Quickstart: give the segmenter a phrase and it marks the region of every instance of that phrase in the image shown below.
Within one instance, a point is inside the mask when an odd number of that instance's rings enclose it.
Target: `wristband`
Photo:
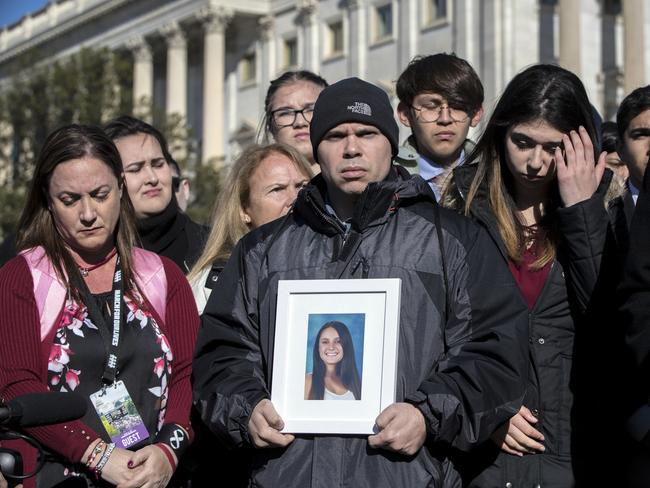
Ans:
[[[106,443],[102,440],[100,440],[96,445],[92,451],[88,456],[85,462],[86,467],[90,468],[92,464],[96,458],[99,453],[106,447]]]
[[[173,455],[170,447],[166,444],[160,442],[160,443],[153,444],[161,449],[167,458],[169,462],[173,472],[175,472],[177,466]]]
[[[189,434],[178,424],[165,424],[158,433],[155,439],[154,443],[163,443],[168,448],[172,450],[176,456],[176,459],[180,460],[184,452],[186,451],[190,444]]]
[[[92,470],[94,473],[97,480],[99,480],[103,469],[108,462],[109,458],[116,446],[114,443],[110,443],[105,450],[97,464]]]

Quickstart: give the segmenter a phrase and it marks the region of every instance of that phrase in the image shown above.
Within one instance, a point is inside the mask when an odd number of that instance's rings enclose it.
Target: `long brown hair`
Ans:
[[[187,277],[190,282],[199,277],[204,270],[211,266],[215,260],[227,260],[236,244],[250,229],[242,220],[242,211],[249,204],[250,184],[250,179],[253,173],[263,161],[273,153],[277,153],[285,156],[291,160],[302,173],[310,179],[314,176],[309,164],[299,152],[286,144],[275,143],[267,145],[252,145],[243,152],[232,165],[224,185],[214,205],[211,221],[211,229],[205,248]]]
[[[343,323],[339,321],[331,321],[324,324],[317,333],[312,352],[313,361],[312,384],[309,394],[309,400],[322,400],[324,397],[326,366],[320,356],[320,339],[323,331],[329,328],[333,328],[338,333],[343,353],[343,358],[336,366],[336,373],[345,387],[352,392],[356,400],[361,400],[361,379],[356,364],[356,359],[353,340],[348,327]]]
[[[582,82],[575,74],[558,66],[541,64],[532,66],[515,76],[508,85],[499,100],[474,151],[469,155],[468,161],[478,161],[477,171],[465,200],[464,213],[469,216],[471,204],[481,187],[487,187],[488,202],[496,218],[500,234],[510,258],[517,263],[521,262],[527,240],[531,237],[529,231],[519,217],[513,197],[513,185],[512,176],[506,162],[506,138],[508,130],[515,125],[541,119],[564,134],[584,126],[595,146],[596,155],[599,150],[593,110]],[[532,269],[539,269],[555,259],[557,245],[559,240],[556,229],[554,211],[561,203],[555,178],[537,233],[538,256],[532,265]]]
[[[62,239],[50,210],[49,186],[52,175],[57,166],[68,161],[85,157],[92,157],[107,165],[117,179],[119,187],[123,186],[121,158],[114,144],[99,127],[73,124],[58,129],[50,134],[44,144],[36,164],[25,207],[18,224],[17,249],[20,251],[39,246],[43,248],[61,281],[68,284],[71,293],[75,299],[80,300],[80,292],[71,284],[82,279],[78,267]],[[120,216],[115,232],[115,244],[120,257],[125,292],[133,296],[132,292],[135,285],[132,257],[132,250],[137,238],[134,221],[134,210],[127,191],[123,190],[120,202]]]

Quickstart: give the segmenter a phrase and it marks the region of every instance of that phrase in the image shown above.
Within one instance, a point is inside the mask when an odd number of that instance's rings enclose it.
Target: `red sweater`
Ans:
[[[511,260],[508,261],[509,268],[531,312],[537,300],[543,289],[551,268],[551,263],[547,263],[543,268],[536,270],[530,268],[537,258],[534,246],[525,251],[522,256],[522,262],[518,265]]]
[[[40,338],[40,322],[33,292],[33,283],[28,265],[22,256],[17,256],[0,269],[0,398],[5,401],[30,392],[46,392],[48,359],[56,326],[43,342]],[[154,310],[154,317],[169,341],[174,357],[172,377],[169,386],[169,395],[165,417],[165,423],[181,425],[191,433],[189,415],[192,399],[192,394],[190,381],[192,357],[199,323],[199,319],[194,299],[187,280],[178,267],[169,259],[161,257],[167,278],[166,321],[162,321]],[[28,433],[49,449],[62,455],[72,462],[80,461],[89,444],[100,436],[79,420],[63,424],[27,429]]]

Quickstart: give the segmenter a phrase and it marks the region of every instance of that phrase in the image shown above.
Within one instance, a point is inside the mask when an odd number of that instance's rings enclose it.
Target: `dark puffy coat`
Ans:
[[[292,213],[245,236],[232,254],[205,309],[194,362],[195,403],[203,419],[220,438],[234,446],[249,445],[248,420],[258,401],[270,397],[277,285],[279,279],[402,278],[398,368],[396,392],[397,402],[409,401],[424,414],[429,435],[426,445],[412,458],[368,447],[367,436],[299,436],[285,449],[256,449],[252,487],[441,487],[446,467],[432,452],[433,446],[451,444],[464,450],[485,439],[494,428],[517,411],[524,395],[520,372],[526,363],[526,314],[510,304],[512,281],[488,236],[472,222],[441,209],[441,223],[450,295],[449,318],[443,323],[445,292],[442,276],[440,247],[434,222],[434,204],[431,190],[420,177],[405,181],[393,174],[385,182],[370,184],[358,201],[348,234],[324,209],[325,186],[321,176],[299,194]]]
[[[602,403],[610,392],[584,387],[604,379],[596,373],[603,357],[594,358],[595,339],[603,326],[612,329],[612,324],[592,323],[594,298],[604,292],[595,293],[604,280],[600,268],[606,243],[611,241],[604,196],[612,174],[607,173],[595,195],[591,199],[566,208],[558,208],[555,215],[562,240],[543,289],[528,317],[529,329],[529,370],[524,404],[540,419],[536,427],[544,436],[545,453],[517,457],[501,451],[492,441],[488,441],[470,456],[459,456],[457,461],[465,486],[487,488],[497,487],[520,488],[565,488],[577,485],[585,463],[589,463],[588,470],[605,480],[608,464],[594,471],[595,458],[587,455],[588,440],[598,433],[600,451],[608,436],[603,437],[602,425],[585,420],[597,418],[593,411],[601,411],[601,405],[592,402],[597,392]],[[486,188],[480,188],[471,205],[471,217],[485,228],[499,248],[503,262],[508,260],[495,217],[489,205]],[[460,198],[467,194],[476,171],[476,165],[465,165],[454,170],[454,182]],[[527,309],[522,295],[515,289],[510,300]],[[604,451],[611,460],[610,450]],[[584,334],[576,334],[581,327]],[[598,422],[608,422],[601,417]],[[597,484],[587,486],[610,486]]]
[[[629,255],[625,264],[623,280],[621,284],[620,291],[622,297],[621,318],[626,325],[626,334],[627,344],[633,354],[636,367],[641,370],[647,382],[642,389],[645,398],[650,400],[650,268],[650,171],[646,170],[642,189],[640,193],[631,226],[630,235]]]
[[[627,380],[635,387],[629,389],[633,395],[631,399],[631,412],[644,406],[650,409],[650,170],[646,169],[642,188],[640,192],[630,229],[629,253],[624,269],[623,277],[620,288],[621,301],[620,314],[620,323],[624,324],[627,346],[634,363],[632,373]],[[626,467],[627,486],[637,488],[650,486],[650,432],[639,442],[631,442]],[[639,438],[645,429],[650,428],[647,422],[638,424]]]
[[[635,209],[634,201],[630,192],[626,189],[622,194],[612,199],[608,204],[608,211],[614,236],[616,240],[617,248],[625,255],[629,246],[629,229]]]

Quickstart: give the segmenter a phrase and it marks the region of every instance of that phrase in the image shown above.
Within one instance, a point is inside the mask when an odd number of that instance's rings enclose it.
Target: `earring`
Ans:
[[[247,224],[251,223],[251,219],[249,215],[245,214],[247,215],[244,215],[244,222]]]

